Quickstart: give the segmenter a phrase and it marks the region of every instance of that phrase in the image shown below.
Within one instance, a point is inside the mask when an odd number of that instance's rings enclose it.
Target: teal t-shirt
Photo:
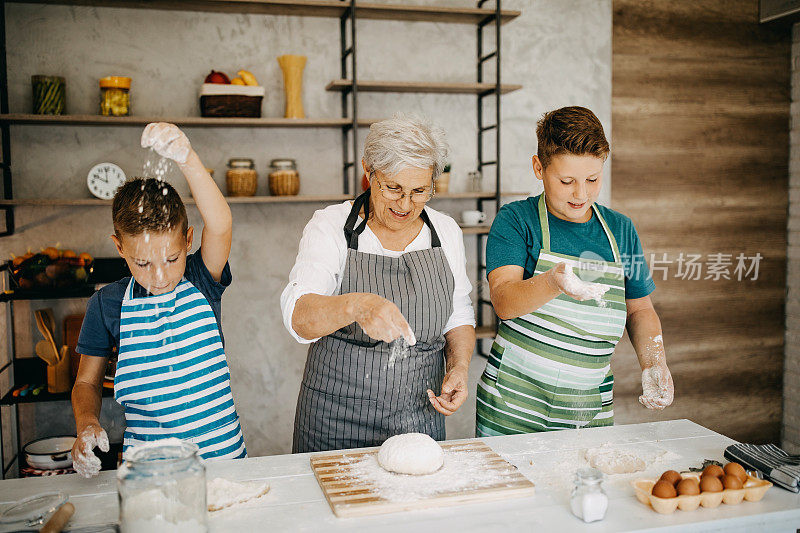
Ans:
[[[524,268],[523,280],[533,276],[542,245],[542,232],[538,214],[539,195],[504,205],[496,216],[487,239],[486,254],[487,274],[496,268],[508,265],[516,265]],[[596,204],[617,242],[624,268],[626,299],[642,298],[653,292],[655,285],[646,262],[639,237],[630,218],[609,208]],[[609,262],[613,262],[613,251],[602,225],[592,209],[592,218],[583,224],[563,220],[547,212],[551,238],[551,251],[577,257],[586,252],[593,252]]]

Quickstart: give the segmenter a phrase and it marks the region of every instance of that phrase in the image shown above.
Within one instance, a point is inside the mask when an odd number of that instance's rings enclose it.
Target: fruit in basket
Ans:
[[[255,76],[250,72],[246,70],[239,70],[237,73],[239,77],[243,80],[246,85],[253,86],[258,86],[259,84]]]
[[[88,254],[81,254],[80,258],[73,250],[60,251],[56,247],[47,247],[40,253],[34,254],[30,253],[14,258],[10,263],[10,275],[13,284],[17,289],[56,288],[70,288],[79,286],[85,283],[92,269],[93,258]]]
[[[669,482],[665,480],[659,480],[653,487],[652,491],[652,495],[661,498],[672,498],[678,496],[675,487]]]
[[[244,81],[241,78],[237,77],[231,80],[231,82],[232,85],[238,85],[242,86],[246,85]]]
[[[692,478],[687,478],[681,480],[677,485],[676,489],[678,495],[696,495],[700,494],[700,489],[698,481]]]
[[[72,250],[68,249],[63,251],[62,252],[61,256],[65,258],[77,258],[77,254]]]
[[[229,84],[231,83],[230,80],[226,74],[222,72],[212,70],[206,77],[204,83]]]
[[[89,254],[84,252],[79,255],[79,259],[80,259],[85,262],[83,263],[86,264],[90,263],[93,261],[93,257]]]
[[[53,247],[47,247],[42,250],[42,253],[49,257],[51,260],[55,260],[59,258],[61,254],[57,248]]]

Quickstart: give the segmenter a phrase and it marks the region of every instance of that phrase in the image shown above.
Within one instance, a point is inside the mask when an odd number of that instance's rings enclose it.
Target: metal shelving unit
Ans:
[[[229,198],[230,203],[245,204],[320,202],[339,202],[354,197],[359,188],[359,169],[358,128],[367,127],[377,119],[359,119],[358,92],[471,94],[477,97],[477,167],[481,172],[492,166],[495,170],[495,192],[477,192],[438,194],[433,199],[474,200],[479,211],[491,203],[499,211],[502,196],[520,196],[526,193],[504,193],[501,189],[500,132],[501,128],[500,97],[522,86],[501,83],[501,26],[519,16],[520,11],[501,10],[501,0],[496,0],[494,9],[484,7],[489,0],[478,0],[475,8],[373,4],[350,0],[4,0],[0,5],[0,146],[2,153],[3,196],[0,200],[0,209],[5,215],[5,227],[0,237],[14,234],[14,208],[20,206],[106,206],[111,202],[93,199],[14,199],[12,185],[10,128],[16,125],[65,126],[140,126],[155,121],[170,121],[182,126],[205,127],[304,128],[340,128],[342,133],[342,194],[310,196]],[[271,118],[135,117],[106,117],[87,115],[44,116],[9,113],[5,5],[9,3],[29,3],[167,10],[262,14],[338,18],[340,23],[340,79],[332,80],[325,89],[341,92],[341,115],[337,118],[295,119]],[[357,23],[360,19],[369,20],[419,21],[454,24],[476,24],[477,31],[476,83],[438,83],[406,81],[360,80],[357,68]],[[478,354],[485,355],[481,342],[494,336],[496,326],[490,301],[484,294],[482,280],[485,274],[484,250],[488,226],[462,226],[464,234],[477,236],[477,318]],[[0,300],[9,304],[12,362],[0,368],[0,373],[14,366],[13,307],[14,295],[2,294]],[[484,29],[491,25],[495,27],[494,50],[484,54]],[[496,147],[493,156],[485,156],[484,136],[494,131]],[[14,407],[18,440],[19,432],[18,402],[9,399],[7,393],[0,401]],[[494,117],[484,116],[484,103],[487,98],[494,98]],[[494,81],[486,81],[485,63],[495,60]],[[65,399],[60,396],[49,395],[35,401],[53,401]],[[4,458],[0,456],[3,478],[8,470]],[[0,427],[0,455],[3,448],[2,426]],[[64,297],[85,297],[91,295],[82,293]]]

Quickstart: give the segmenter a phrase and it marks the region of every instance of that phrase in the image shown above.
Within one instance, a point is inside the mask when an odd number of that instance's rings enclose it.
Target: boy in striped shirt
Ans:
[[[111,238],[133,275],[102,288],[89,300],[76,351],[83,355],[71,397],[78,435],[72,451],[74,469],[86,478],[98,474],[101,461],[92,453],[95,447],[108,451],[108,436],[100,425],[101,388],[108,358],[116,347],[118,359],[114,385],[115,398],[124,408],[126,420],[124,447],[172,437],[196,443],[203,458],[245,458],[246,451],[232,395],[221,329],[221,295],[232,280],[228,260],[231,246],[232,220],[229,206],[182,131],[172,124],[154,123],[145,127],[140,144],[177,163],[188,183],[204,223],[199,251],[190,254],[194,228],[189,227],[185,207],[175,189],[163,180],[138,178],[128,181],[116,192],[112,210],[114,233]]]

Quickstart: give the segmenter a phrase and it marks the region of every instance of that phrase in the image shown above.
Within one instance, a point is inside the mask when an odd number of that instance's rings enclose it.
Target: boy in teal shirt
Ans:
[[[639,401],[650,409],[662,409],[672,403],[674,390],[664,351],[660,322],[649,296],[656,287],[648,271],[637,231],[628,217],[595,203],[601,189],[603,166],[610,150],[599,120],[589,109],[569,106],[545,114],[537,126],[538,154],[532,157],[534,173],[543,182],[544,194],[503,206],[494,221],[486,244],[487,272],[493,306],[501,322],[485,370],[478,385],[476,435],[481,436],[522,433],[613,424],[613,379],[609,360],[626,327],[642,368],[643,393]]]

